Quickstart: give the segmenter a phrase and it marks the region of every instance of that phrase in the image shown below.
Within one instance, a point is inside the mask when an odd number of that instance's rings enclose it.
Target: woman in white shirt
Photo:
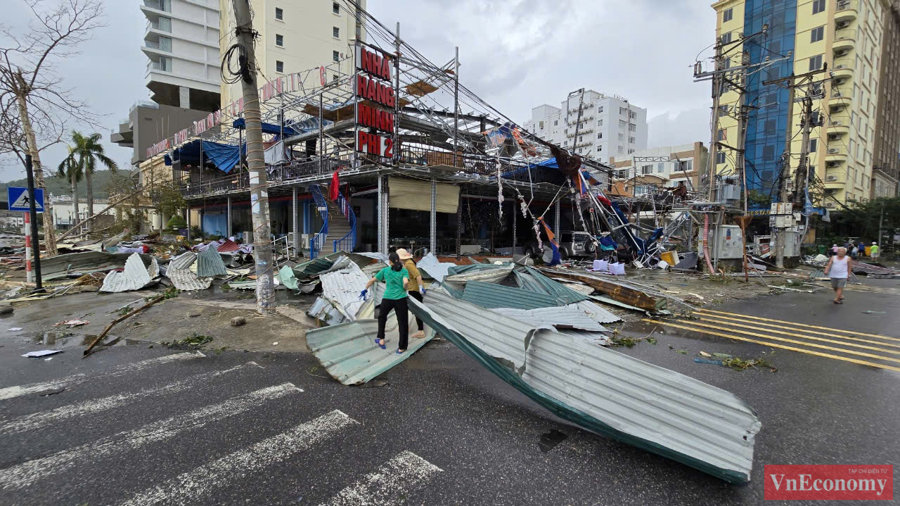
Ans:
[[[832,286],[835,292],[834,304],[842,304],[844,299],[843,295],[843,291],[852,268],[852,259],[847,254],[847,249],[842,247],[838,248],[836,256],[832,256],[825,268],[824,273],[831,278]]]

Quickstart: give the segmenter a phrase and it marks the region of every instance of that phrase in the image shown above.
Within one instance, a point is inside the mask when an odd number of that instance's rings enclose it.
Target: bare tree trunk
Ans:
[[[46,189],[42,164],[36,138],[28,112],[28,107],[25,93],[27,84],[19,73],[18,78],[21,88],[17,91],[16,96],[20,119],[26,138],[29,151],[32,157],[33,171],[36,188]],[[44,220],[43,218],[45,251],[48,256],[55,256],[57,252],[53,220],[52,206],[48,192],[44,191]],[[39,245],[34,245],[35,251],[39,253]]]
[[[85,167],[86,188],[87,196],[87,207],[88,211],[87,216],[90,217],[94,216],[94,202],[92,182],[92,171]],[[88,225],[88,230],[90,230],[90,225]]]
[[[77,181],[76,179],[77,173],[73,170],[70,176],[71,195],[72,195],[74,210],[74,217],[70,224],[70,227],[73,228],[77,225],[80,220],[79,208],[79,204],[77,192]]]

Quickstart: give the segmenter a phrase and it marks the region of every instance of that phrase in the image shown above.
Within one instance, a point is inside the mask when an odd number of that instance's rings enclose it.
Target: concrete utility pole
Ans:
[[[270,220],[267,190],[267,177],[265,167],[260,108],[257,85],[257,70],[254,51],[254,39],[258,33],[253,31],[249,0],[233,0],[236,22],[236,34],[239,44],[244,48],[247,70],[242,81],[247,140],[247,155],[250,183],[252,220],[254,231],[254,245],[255,267],[257,278],[257,307],[260,314],[273,314],[276,307],[273,276],[274,266],[270,229]]]
[[[715,200],[716,190],[715,186],[717,170],[718,137],[720,101],[725,75],[719,72],[722,70],[723,46],[720,41],[716,45],[715,64],[715,72],[712,78],[713,118],[711,133],[711,138],[708,167],[709,166],[707,182],[708,186],[708,201],[712,202]]]
[[[812,125],[812,99],[810,98],[811,90],[803,100],[803,108],[801,120],[801,126],[802,130],[801,139],[801,152],[795,178],[793,200],[794,205],[802,208],[805,204],[805,191],[808,186],[809,177],[808,172],[809,144]]]

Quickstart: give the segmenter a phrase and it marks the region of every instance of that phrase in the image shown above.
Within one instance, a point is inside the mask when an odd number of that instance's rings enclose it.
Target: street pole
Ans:
[[[788,77],[789,81],[788,87],[789,91],[788,106],[788,124],[786,136],[786,144],[784,154],[782,157],[782,169],[780,178],[779,201],[782,205],[789,203],[792,185],[790,176],[791,164],[791,146],[793,138],[793,105],[795,97],[794,75]],[[784,269],[784,256],[786,237],[786,230],[782,227],[776,227],[775,231],[776,241],[776,268]]]
[[[458,45],[455,49],[454,86],[454,122],[453,141],[454,145],[453,162],[453,166],[457,167],[458,145],[459,117],[459,49]]]
[[[812,100],[809,95],[810,91],[803,100],[803,109],[801,121],[802,135],[801,153],[794,184],[794,195],[793,201],[795,206],[803,207],[805,204],[805,190],[809,181],[808,172],[808,163],[810,135],[812,126]]]
[[[245,48],[247,72],[243,72],[242,86],[247,140],[247,158],[249,169],[252,219],[254,230],[254,245],[255,267],[257,278],[257,308],[259,313],[264,315],[274,313],[276,305],[273,280],[274,265],[270,234],[269,211],[267,189],[267,182],[261,126],[261,115],[257,84],[257,70],[254,49],[254,39],[258,33],[253,31],[249,0],[233,0],[236,22],[236,34],[238,42]]]
[[[35,198],[34,174],[31,154],[26,154],[26,158],[25,163],[26,167],[30,214],[31,216],[31,241],[33,250],[35,285],[36,291],[43,291],[42,284],[40,250],[40,245],[38,237],[37,218]]]
[[[720,100],[724,75],[718,72],[722,61],[722,51],[723,47],[720,40],[717,40],[715,58],[714,62],[716,72],[713,76],[712,81],[713,113],[709,159],[708,165],[709,169],[707,182],[708,186],[708,193],[707,197],[709,202],[715,201],[715,196],[716,192],[715,183],[717,171],[718,131],[719,123],[719,114]]]

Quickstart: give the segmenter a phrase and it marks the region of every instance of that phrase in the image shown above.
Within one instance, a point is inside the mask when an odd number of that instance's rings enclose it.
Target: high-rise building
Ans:
[[[897,196],[900,179],[900,0],[893,0],[890,8],[886,9],[879,82],[878,104],[875,135],[874,165],[872,187],[872,198]]]
[[[341,62],[340,71],[345,75],[352,74],[354,44],[356,40],[366,41],[364,26],[357,21],[356,13],[349,11],[349,4],[343,1],[303,0],[250,0],[253,14],[253,28],[259,33],[255,53],[259,70],[258,81],[263,83],[283,74],[300,72]],[[237,41],[234,34],[235,20],[233,8],[230,1],[222,1],[220,29],[222,34],[219,50],[223,53]],[[221,85],[221,106],[225,107],[242,96],[241,82]],[[323,76],[328,82],[338,78],[337,74]],[[358,0],[362,9],[366,9],[366,0]]]
[[[147,20],[142,50],[148,58],[146,76],[152,99],[157,104],[211,112],[218,108],[220,88],[219,35],[219,0],[144,0],[140,8]]]
[[[813,82],[822,82],[823,97],[814,99],[814,113],[822,117],[823,125],[812,129],[809,146],[811,171],[824,186],[825,196],[817,205],[834,208],[851,201],[868,199],[871,193],[876,137],[876,117],[879,110],[879,83],[881,76],[885,13],[889,0],[721,0],[713,4],[718,16],[716,37],[727,45],[720,65],[735,67],[744,64],[764,64],[762,68],[749,72],[744,88],[749,114],[746,137],[747,187],[762,197],[775,200],[784,161],[790,162],[792,175],[802,150],[801,103],[790,103],[786,84],[769,84],[765,82],[822,69],[826,64],[829,71],[814,76]],[[734,172],[734,148],[738,145],[739,88],[727,84],[718,109],[719,129],[716,135],[723,148],[718,150],[714,161],[717,174],[726,175]],[[804,86],[795,96],[804,97],[808,88]]]
[[[544,104],[533,109],[531,119],[525,123],[525,128],[532,133],[552,143],[571,149],[577,154],[605,162],[612,157],[622,157],[647,148],[648,130],[646,109],[633,105],[625,98],[618,96],[610,96],[591,90],[572,95],[562,103],[560,108]],[[579,123],[579,105],[582,110]]]

